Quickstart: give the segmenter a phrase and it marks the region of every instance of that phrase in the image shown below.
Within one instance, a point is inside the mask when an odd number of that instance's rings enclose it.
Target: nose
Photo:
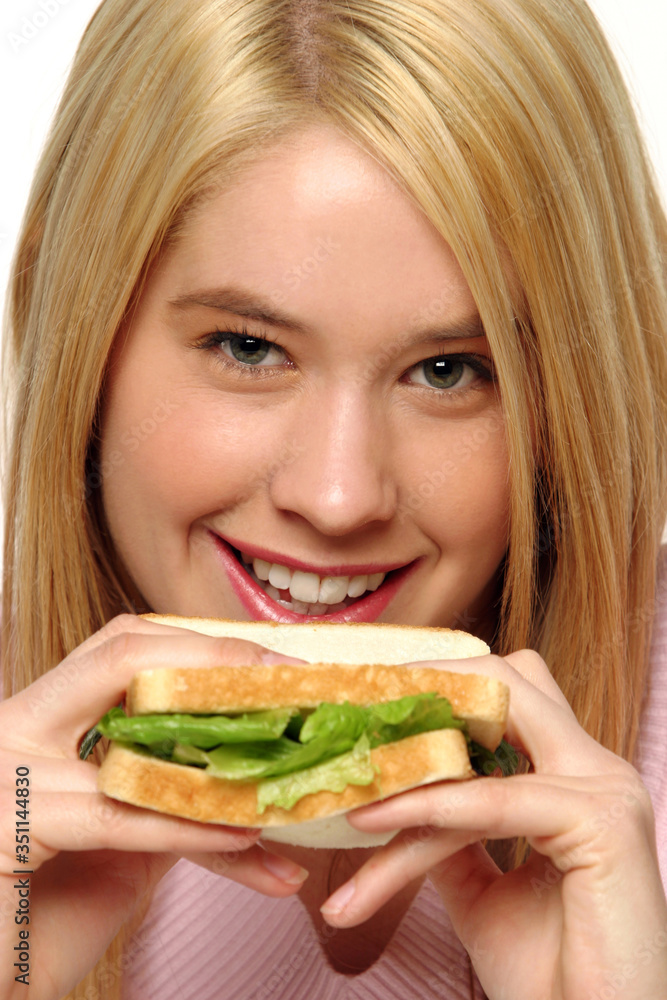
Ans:
[[[306,401],[302,399],[293,423],[293,457],[276,469],[270,483],[271,500],[278,510],[301,516],[323,535],[341,536],[369,526],[376,522],[388,522],[395,516],[397,509],[397,484],[391,470],[391,434],[387,432],[379,411],[380,403],[361,391],[342,390]]]

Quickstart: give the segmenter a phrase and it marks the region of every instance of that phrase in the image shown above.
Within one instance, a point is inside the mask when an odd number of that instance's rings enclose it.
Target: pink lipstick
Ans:
[[[376,620],[399,591],[402,585],[417,567],[419,559],[390,571],[379,588],[354,601],[344,609],[330,614],[316,615],[299,614],[283,607],[271,598],[248,573],[230,545],[218,535],[209,530],[209,534],[221,559],[235,593],[253,620],[267,620],[284,623],[311,623],[318,622],[339,623],[372,622]]]

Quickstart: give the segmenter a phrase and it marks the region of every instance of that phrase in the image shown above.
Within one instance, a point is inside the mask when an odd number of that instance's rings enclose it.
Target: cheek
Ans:
[[[113,466],[113,472],[104,478],[105,506],[111,513],[121,511],[144,521],[158,515],[176,522],[188,521],[245,499],[267,478],[281,438],[280,420],[265,418],[262,413],[239,406],[238,398],[231,399],[199,388],[195,392],[184,386],[176,386],[158,398],[145,386],[138,392],[119,383],[109,401],[103,425],[102,465]]]
[[[437,442],[424,443],[412,457],[411,466],[413,471],[405,505],[430,533],[437,532],[442,543],[449,549],[482,545],[492,558],[501,557],[506,547],[509,510],[509,487],[508,460],[503,422],[501,412],[487,411],[483,416],[460,425],[452,424]]]

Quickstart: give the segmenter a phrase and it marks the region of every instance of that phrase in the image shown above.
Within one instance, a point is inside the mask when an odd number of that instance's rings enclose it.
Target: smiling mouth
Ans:
[[[318,599],[322,592],[322,586],[316,600],[302,601],[291,593],[290,585],[295,588],[300,584],[295,583],[293,572],[290,581],[278,581],[278,583],[289,582],[290,586],[274,586],[267,577],[269,564],[251,557],[230,545],[229,547],[246,573],[274,602],[287,611],[306,616],[320,616],[333,615],[364,599],[382,587],[388,580],[392,580],[400,570],[396,570],[366,576],[364,585],[364,577],[347,578],[327,578],[336,581],[330,584],[331,593],[337,589],[339,593],[344,579],[348,579],[348,586],[354,592],[332,602],[328,602]],[[308,576],[314,577],[316,574],[300,574],[300,581],[303,585],[303,577]]]

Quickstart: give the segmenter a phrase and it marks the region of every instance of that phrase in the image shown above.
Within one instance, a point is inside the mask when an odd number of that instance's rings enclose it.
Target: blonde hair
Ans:
[[[316,121],[332,123],[385,166],[453,248],[480,310],[498,372],[509,445],[512,507],[495,646],[500,653],[526,645],[540,650],[587,731],[617,753],[632,758],[646,678],[658,551],[667,512],[667,297],[664,260],[667,226],[628,95],[596,21],[581,0],[105,0],[84,36],[35,180],[16,259],[5,369],[11,372],[11,450],[8,463],[3,608],[3,657],[15,691],[51,667],[114,614],[135,607],[136,595],[107,534],[97,488],[106,472],[97,461],[97,415],[112,341],[152,262],[194,203],[210,196],[271,144]]]

